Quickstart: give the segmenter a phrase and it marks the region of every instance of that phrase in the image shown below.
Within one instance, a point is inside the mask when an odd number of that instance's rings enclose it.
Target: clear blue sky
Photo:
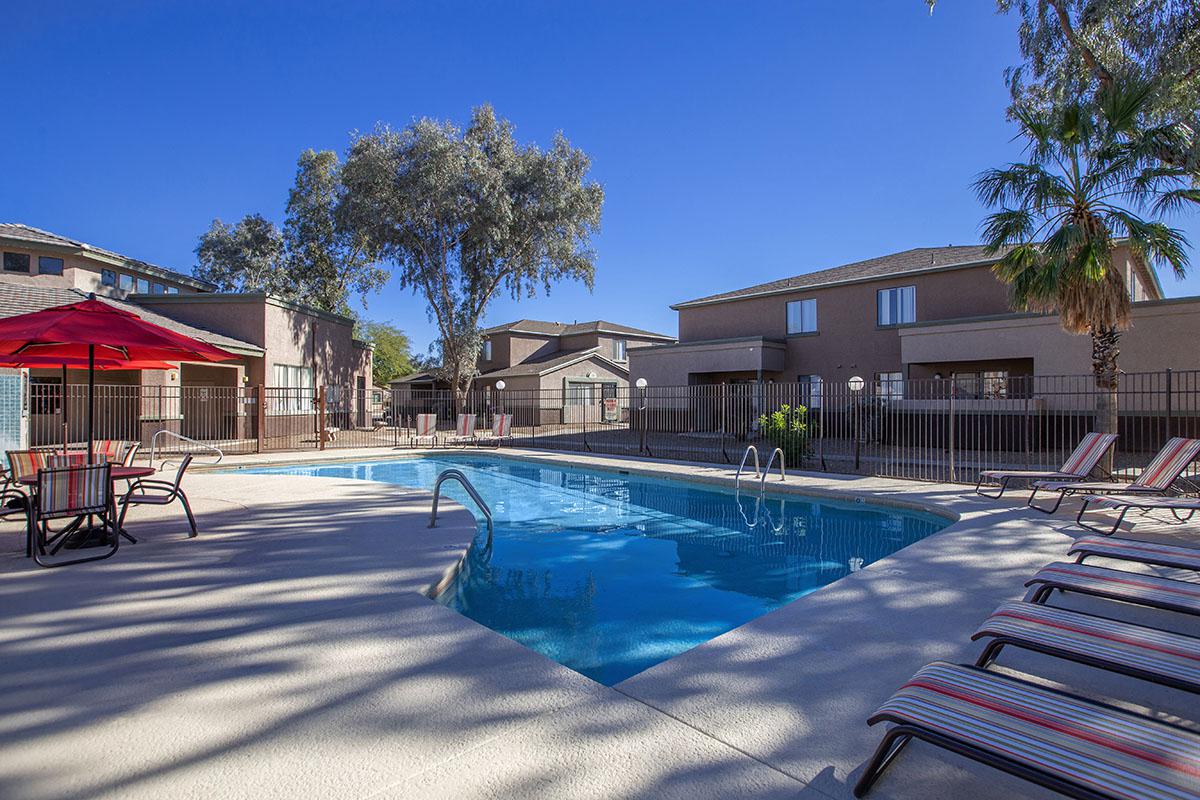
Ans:
[[[194,263],[194,243],[215,216],[230,221],[255,210],[279,221],[299,152],[307,147],[344,151],[351,131],[383,121],[399,127],[422,115],[466,122],[471,107],[488,101],[516,124],[519,138],[546,144],[558,128],[592,156],[594,176],[607,190],[594,293],[565,284],[546,299],[495,302],[488,324],[528,317],[565,321],[601,318],[672,333],[677,325],[671,302],[913,247],[976,242],[982,211],[968,187],[974,174],[1018,155],[1004,112],[1003,68],[1018,61],[1014,18],[995,15],[987,0],[943,0],[931,18],[921,0],[825,2],[433,2],[409,3],[19,3],[8,9],[0,65],[10,103],[0,134],[0,221],[25,222],[186,272]],[[366,316],[398,323],[423,351],[433,335],[421,302],[391,286],[370,300]],[[1163,278],[1168,295],[1200,294],[1200,263],[1186,282]],[[1194,217],[1182,227],[1200,244],[1200,225]]]

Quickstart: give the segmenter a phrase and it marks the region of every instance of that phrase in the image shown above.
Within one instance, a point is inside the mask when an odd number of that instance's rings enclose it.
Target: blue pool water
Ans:
[[[488,554],[481,534],[457,580],[437,599],[445,605],[603,684],[612,685],[838,579],[948,525],[942,517],[878,506],[769,494],[759,503],[754,492],[740,495],[703,485],[607,472],[549,466],[503,457],[452,454],[387,461],[257,469],[252,471],[364,479],[430,490],[439,471],[452,467],[463,470],[492,509],[495,526],[494,546]],[[474,508],[456,483],[443,485],[447,495]]]

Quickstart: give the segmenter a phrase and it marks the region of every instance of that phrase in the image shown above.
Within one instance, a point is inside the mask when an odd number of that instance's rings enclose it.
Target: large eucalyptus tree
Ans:
[[[438,328],[437,350],[441,374],[461,400],[476,373],[475,365],[480,345],[480,322],[490,302],[502,291],[516,298],[533,295],[564,279],[578,280],[592,288],[595,256],[589,240],[600,224],[603,189],[587,179],[590,159],[559,133],[548,150],[516,142],[512,125],[486,105],[476,109],[465,131],[448,122],[422,119],[399,131],[385,126],[353,139],[342,172],[343,191],[337,213],[339,226],[370,246],[372,257],[391,264],[400,286],[410,288],[425,299],[430,318]]]

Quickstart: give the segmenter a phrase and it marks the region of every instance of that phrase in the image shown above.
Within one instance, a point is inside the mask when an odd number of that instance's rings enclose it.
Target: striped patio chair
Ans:
[[[1193,692],[1200,692],[1200,639],[1175,633],[1060,608],[1023,602],[1009,602],[1000,606],[972,635],[972,640],[989,639],[975,666],[986,668],[994,662],[1004,647],[1013,646]]]
[[[418,414],[417,417],[415,433],[411,441],[412,446],[418,446],[425,442],[432,446],[437,446],[437,428],[438,422],[436,414],[430,413],[428,414]]]
[[[1170,510],[1175,518],[1181,522],[1188,522],[1196,511],[1200,510],[1200,498],[1183,497],[1102,495],[1085,495],[1076,518],[1076,523],[1083,528],[1106,535],[1115,535],[1129,511],[1135,509],[1143,511],[1160,510]],[[1084,522],[1083,516],[1089,509],[1118,510],[1119,514],[1110,529],[1106,530]]]
[[[868,723],[893,722],[854,789],[855,797],[863,797],[910,739],[917,738],[1073,798],[1124,800],[1183,800],[1200,796],[1200,734],[1162,721],[974,667],[935,662],[920,670],[869,718]]]
[[[457,418],[455,432],[451,439],[453,443],[467,444],[476,442],[476,426],[477,414],[472,414],[460,413]]]
[[[1032,492],[1028,501],[1028,506],[1045,513],[1054,513],[1067,495],[1084,494],[1092,495],[1113,494],[1165,494],[1182,475],[1189,465],[1200,456],[1200,439],[1189,439],[1177,437],[1169,440],[1152,461],[1133,482],[1087,482],[1035,481]],[[1053,507],[1043,508],[1034,504],[1034,499],[1040,489],[1059,493]]]
[[[1097,557],[1186,570],[1200,571],[1200,549],[1180,546],[1104,536],[1086,536],[1074,541],[1067,555],[1077,555],[1076,563],[1083,563],[1086,558]]]
[[[88,452],[72,452],[65,454],[46,454],[43,469],[60,469],[87,465],[89,461]],[[93,457],[93,464],[105,464],[111,461],[106,454],[98,452]]]
[[[512,414],[503,413],[499,413],[494,415],[492,428],[490,432],[486,432],[477,439],[481,443],[493,443],[498,448],[503,440],[511,437]]]
[[[9,450],[7,454],[10,479],[15,482],[24,477],[33,477],[45,464],[45,459],[50,453],[38,450]]]
[[[1090,595],[1155,608],[1200,616],[1200,583],[1176,580],[1150,575],[1110,569],[1087,564],[1056,562],[1042,568],[1026,583],[1025,587],[1035,587],[1028,601],[1042,604],[1055,590]]]
[[[1114,445],[1118,438],[1116,434],[1103,434],[1092,432],[1087,434],[1059,469],[1055,471],[1017,470],[986,470],[981,472],[975,489],[976,493],[993,499],[1001,498],[1011,480],[1053,480],[1066,482],[1086,480],[1104,456]],[[994,494],[989,494],[981,489],[986,479],[989,484],[999,484],[999,490]]]
[[[119,546],[118,530],[113,524],[111,465],[102,463],[39,470],[36,496],[33,502],[29,528],[31,537],[36,537],[36,546],[31,548],[36,562],[42,567],[56,567],[105,559],[116,553]],[[110,546],[100,554],[65,560],[45,560],[45,554],[49,521],[71,517],[80,520],[85,517],[99,521]],[[55,535],[57,542],[50,554],[55,554],[69,539],[77,526],[69,526]]]

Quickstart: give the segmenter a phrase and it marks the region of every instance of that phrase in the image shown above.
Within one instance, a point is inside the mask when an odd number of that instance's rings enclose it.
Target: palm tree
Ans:
[[[1047,110],[1020,109],[1014,113],[1026,143],[1026,161],[983,172],[973,184],[979,199],[989,207],[1000,209],[983,221],[983,239],[992,255],[1003,254],[992,269],[1011,289],[1015,306],[1025,310],[1057,311],[1065,331],[1091,336],[1093,371],[1097,390],[1097,430],[1116,433],[1119,338],[1130,323],[1131,296],[1121,272],[1113,263],[1114,247],[1124,243],[1135,258],[1151,268],[1168,267],[1181,278],[1188,265],[1186,237],[1162,221],[1170,215],[1200,202],[1200,193],[1186,171],[1162,163],[1154,156],[1166,144],[1177,144],[1191,134],[1179,124],[1145,128],[1140,126],[1150,93],[1148,87],[1117,87],[1105,91],[1094,104],[1079,103]]]

